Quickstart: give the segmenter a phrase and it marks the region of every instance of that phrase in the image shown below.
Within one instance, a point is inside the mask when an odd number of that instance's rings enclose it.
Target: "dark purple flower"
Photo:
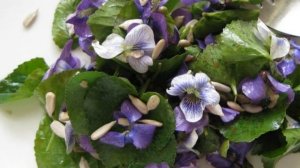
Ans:
[[[92,146],[90,137],[86,135],[81,135],[80,137],[79,135],[78,142],[79,146],[85,151],[87,152],[94,157],[94,158],[99,159],[99,157],[96,151],[93,146]]]
[[[66,149],[67,153],[71,153],[75,145],[75,139],[74,132],[72,126],[70,122],[66,122],[65,127],[65,139]]]
[[[107,1],[108,0],[82,0],[80,4],[77,6],[77,10],[80,11],[85,10],[91,8],[97,8]]]
[[[192,4],[202,1],[200,0],[181,0],[181,3],[188,6],[188,5],[192,5]]]
[[[240,113],[232,109],[228,108],[222,108],[222,110],[224,114],[225,115],[221,117],[222,121],[225,122],[229,122],[235,119],[235,116],[236,118],[239,114]]]
[[[198,44],[198,47],[202,49],[205,49],[208,45],[216,43],[215,42],[215,40],[212,34],[208,34],[210,35],[207,35],[203,41],[201,40],[196,40]]]
[[[176,157],[175,166],[175,168],[197,168],[200,166],[197,163],[199,158],[198,157],[194,152],[184,152],[182,153],[178,153]]]
[[[71,52],[72,48],[73,40],[69,40],[65,45],[61,54],[57,61],[56,61],[54,65],[51,66],[49,70],[48,70],[44,76],[44,80],[51,76],[51,75],[62,72],[63,71],[67,70],[80,68],[81,66],[80,60],[77,58],[72,56]]]
[[[163,162],[164,163],[151,163],[145,166],[147,167],[144,168],[169,168],[169,165],[167,163]]]
[[[135,147],[139,149],[143,149],[148,147],[152,141],[156,127],[156,126],[148,124],[142,124],[136,123],[140,118],[141,120],[142,115],[134,106],[129,100],[126,100],[122,103],[120,112],[115,113],[114,116],[117,121],[121,118],[129,120],[128,121],[128,130],[122,133],[113,131],[111,131],[106,134],[101,138],[100,137],[100,142],[107,144],[113,145],[113,146],[121,148],[130,143],[134,145]]]
[[[151,14],[151,19],[150,24],[154,31],[154,32],[158,32],[158,35],[162,36],[162,38],[166,40],[167,41],[168,41],[169,35],[168,31],[168,27],[166,19],[164,15],[160,13],[156,12],[155,12]]]
[[[277,70],[280,74],[281,75],[284,77],[286,77],[291,74],[293,73],[296,68],[296,65],[294,59],[286,58],[284,59],[283,59],[279,62],[278,62],[276,66]]]
[[[185,117],[180,107],[176,107],[174,110],[175,114],[176,124],[176,131],[191,132],[195,129],[203,129],[207,124],[208,126],[208,116],[206,115],[203,116],[202,119],[196,122],[192,123],[193,122],[188,122]]]
[[[176,9],[176,10],[172,12],[171,16],[175,19],[177,17],[184,17],[183,21],[183,25],[187,24],[187,23],[193,19],[193,17],[191,13],[191,11],[190,13],[187,9],[181,8],[180,8]]]
[[[246,158],[247,153],[248,153],[251,148],[251,144],[249,143],[231,143],[227,154],[227,158],[222,157],[219,153],[208,154],[206,158],[215,168],[238,168],[242,166]]]

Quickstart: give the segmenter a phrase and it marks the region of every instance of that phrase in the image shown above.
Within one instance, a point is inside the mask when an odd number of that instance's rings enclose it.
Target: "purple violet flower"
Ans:
[[[203,41],[201,40],[196,40],[198,44],[198,47],[202,49],[205,49],[207,46],[215,43],[215,40],[212,34],[208,34],[210,35],[207,35]]]
[[[197,168],[199,167],[198,162],[199,158],[198,157],[194,152],[189,151],[189,152],[178,153],[176,157],[175,166],[175,168]]]
[[[227,158],[222,157],[221,155],[217,153],[209,154],[206,157],[207,160],[216,168],[237,168],[242,166],[246,158],[246,154],[248,153],[251,148],[251,144],[249,143],[231,143],[228,151]]]
[[[90,137],[85,135],[81,135],[80,137],[79,135],[78,141],[79,145],[83,150],[87,152],[94,157],[94,158],[99,159],[99,157],[96,151],[93,146],[92,146]]]
[[[70,121],[68,121],[67,123],[66,121],[65,128],[65,141],[67,153],[71,153],[75,145],[75,137],[73,129]]]
[[[242,93],[251,100],[254,104],[258,104],[263,100],[268,98],[267,92],[268,88],[270,89],[277,94],[279,93],[283,93],[288,95],[289,103],[291,103],[294,99],[295,94],[293,90],[290,85],[278,82],[275,78],[274,78],[267,72],[263,72],[255,78],[247,78],[245,79],[241,82],[239,87]]]
[[[222,108],[222,110],[224,114],[225,115],[221,117],[221,120],[226,123],[229,122],[233,121],[235,118],[236,117],[240,114],[239,112],[234,110],[230,108]]]
[[[119,118],[127,119],[129,124],[129,125],[125,127],[129,129],[128,130],[122,133],[114,131],[111,131],[106,134],[101,138],[100,137],[100,142],[107,144],[113,145],[113,146],[121,148],[125,146],[125,145],[129,143],[133,144],[136,148],[140,149],[144,149],[148,147],[152,141],[156,127],[156,126],[148,124],[141,124],[136,122],[141,119],[142,115],[134,106],[129,100],[125,100],[122,104],[121,106],[121,110],[115,114],[116,120],[121,119]]]
[[[171,16],[175,19],[177,17],[183,17],[183,25],[187,24],[187,23],[193,19],[193,17],[191,13],[191,11],[190,13],[187,9],[181,8],[180,8],[176,9],[176,10],[172,12]]]
[[[144,73],[148,71],[148,67],[153,65],[152,52],[155,46],[154,35],[152,29],[148,25],[142,24],[135,27],[126,35],[125,39],[119,35],[114,33],[108,36],[104,42],[100,46],[99,41],[94,41],[92,44],[96,53],[101,57],[105,59],[111,59],[116,57],[120,54],[119,59],[124,62],[128,62],[131,67],[137,72]]]
[[[57,61],[56,61],[54,65],[52,65],[48,71],[46,73],[43,78],[43,80],[47,79],[49,77],[54,74],[59,73],[63,71],[72,69],[76,69],[81,67],[81,64],[79,59],[71,55],[73,54],[71,52],[72,48],[73,40],[69,40],[65,45],[61,54]]]
[[[171,82],[171,87],[167,91],[168,94],[174,96],[178,96],[182,99],[180,103],[180,108],[182,111],[186,120],[193,123],[200,121],[202,118],[204,109],[212,107],[219,106],[220,96],[211,83],[209,78],[206,74],[202,73],[196,73],[195,76],[189,73],[175,77]],[[213,111],[222,116],[222,111],[220,107],[220,111]]]

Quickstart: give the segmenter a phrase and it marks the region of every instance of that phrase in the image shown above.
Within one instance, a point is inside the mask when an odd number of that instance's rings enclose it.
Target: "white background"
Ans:
[[[0,9],[0,47],[1,51],[0,62],[0,79],[4,78],[9,73],[20,64],[25,61],[35,57],[44,57],[47,63],[49,64],[53,63],[60,53],[60,50],[56,47],[52,41],[51,32],[51,26],[55,8],[59,0],[0,0],[1,4]],[[13,103],[5,104],[0,106],[0,168],[35,168],[36,166],[33,149],[35,133],[38,127],[39,122],[43,114],[42,110],[37,100],[33,98],[32,99],[20,101]],[[277,168],[300,168],[300,155],[291,155],[291,156],[283,159],[279,162]],[[30,29],[24,29],[22,25],[23,19],[31,12],[36,9],[39,9],[39,13],[36,21]],[[261,163],[258,162],[258,157],[251,158],[256,168],[261,168]],[[202,161],[204,165],[201,168],[206,168],[211,167]]]

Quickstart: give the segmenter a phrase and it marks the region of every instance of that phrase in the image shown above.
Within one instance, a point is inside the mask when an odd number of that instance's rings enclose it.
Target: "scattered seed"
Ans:
[[[56,120],[54,120],[50,125],[50,127],[54,134],[61,138],[65,138],[66,137],[65,130],[65,126],[60,122]]]
[[[178,42],[178,46],[181,47],[187,47],[191,45],[191,44],[188,40],[184,39],[182,39]]]
[[[139,122],[146,124],[152,125],[157,127],[161,127],[164,125],[162,123],[157,121],[148,119],[143,119],[145,120],[139,120]]]
[[[258,113],[262,111],[263,109],[261,106],[249,104],[243,104],[242,107],[246,112],[253,113]]]
[[[90,168],[90,167],[87,161],[84,157],[81,157],[79,164],[79,168]]]
[[[62,112],[64,111],[60,112],[59,117],[59,121],[64,122],[71,120],[69,118],[68,112]]]
[[[119,118],[118,120],[118,124],[122,126],[129,126],[130,125],[128,119],[124,118]]]
[[[155,59],[153,60],[157,59],[163,50],[165,46],[166,42],[164,39],[162,39],[159,41],[158,42],[153,50],[152,57],[152,59]]]
[[[215,105],[210,105],[205,107],[213,114],[220,116],[224,116],[224,114],[220,105],[219,104]]]
[[[46,111],[51,118],[55,110],[55,97],[56,97],[54,93],[52,92],[48,92],[47,94],[46,92],[45,99],[45,107]]]
[[[37,17],[38,13],[38,9],[33,12],[27,15],[25,19],[23,21],[23,26],[26,28],[28,28],[33,24]]]
[[[158,12],[163,13],[161,14],[165,14],[167,11],[168,13],[168,11],[167,7],[163,6],[162,6],[158,8]]]
[[[97,129],[96,131],[92,133],[91,138],[93,140],[97,140],[104,136],[109,130],[110,132],[110,130],[116,123],[116,121],[112,121],[112,122],[106,124]]]
[[[80,82],[80,86],[85,89],[88,88],[88,82],[84,80]]]
[[[175,25],[178,27],[179,27],[183,24],[184,20],[185,17],[183,16],[178,16],[173,20],[175,21]]]
[[[141,24],[144,22],[140,19],[130,19],[132,20],[128,20],[119,25],[119,27],[127,31],[130,25],[136,23],[137,24]]]
[[[211,82],[213,86],[214,86],[216,90],[222,92],[226,93],[230,93],[231,92],[231,88],[221,83],[212,81],[213,82]]]
[[[147,107],[149,111],[152,110],[156,109],[160,103],[160,99],[157,95],[153,95],[148,99],[147,103]]]
[[[229,107],[234,110],[237,111],[241,112],[245,111],[240,105],[235,102],[231,101],[227,101],[227,103],[228,107]]]
[[[139,0],[141,6],[145,6],[147,4],[148,0]]]
[[[237,101],[241,104],[250,104],[251,102],[251,100],[244,95],[240,94],[237,96]]]
[[[148,109],[145,103],[143,102],[139,99],[133,96],[129,95],[129,98],[134,106],[143,114],[146,115],[144,114],[148,114]]]

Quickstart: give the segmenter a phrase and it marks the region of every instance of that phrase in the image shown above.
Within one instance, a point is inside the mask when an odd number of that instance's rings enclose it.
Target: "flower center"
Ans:
[[[198,98],[200,99],[200,95],[199,91],[195,88],[188,88],[186,91],[188,95],[193,95]]]

